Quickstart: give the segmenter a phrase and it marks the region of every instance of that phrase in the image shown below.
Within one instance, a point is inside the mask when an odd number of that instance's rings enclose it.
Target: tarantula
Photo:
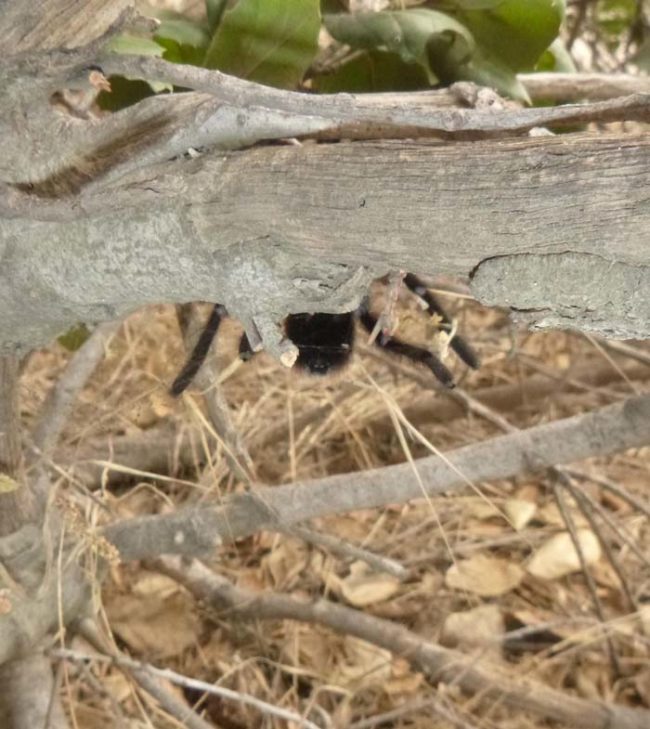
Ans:
[[[350,362],[355,340],[355,320],[359,322],[369,333],[373,333],[378,325],[377,318],[370,312],[367,297],[357,310],[339,314],[317,313],[302,313],[287,315],[284,324],[286,337],[297,347],[298,355],[293,367],[313,375],[322,376],[332,373],[346,366]],[[403,280],[405,285],[424,302],[427,312],[438,318],[440,328],[451,336],[449,344],[461,360],[474,369],[479,368],[479,358],[470,345],[460,336],[456,334],[453,322],[436,299],[428,290],[424,282],[412,273],[407,273]],[[187,362],[169,389],[173,396],[179,396],[192,381],[206,357],[222,320],[229,315],[223,305],[216,304]],[[403,356],[430,369],[438,380],[447,387],[454,387],[453,375],[438,357],[427,348],[416,346],[380,331],[373,341],[376,345],[390,353]],[[239,345],[239,357],[248,360],[254,353],[245,332],[241,337]]]

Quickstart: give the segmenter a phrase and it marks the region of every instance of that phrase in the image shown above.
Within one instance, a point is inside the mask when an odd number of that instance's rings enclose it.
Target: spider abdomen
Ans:
[[[302,313],[289,315],[285,321],[285,335],[298,348],[299,354],[294,366],[314,375],[323,376],[336,371],[347,365],[350,359],[354,342],[354,311],[341,314],[313,313]]]

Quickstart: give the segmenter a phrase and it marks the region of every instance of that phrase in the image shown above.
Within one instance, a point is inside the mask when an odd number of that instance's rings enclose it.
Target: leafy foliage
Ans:
[[[265,0],[241,0],[234,8],[225,12],[221,22],[213,36],[205,56],[204,65],[209,68],[215,68],[234,75],[268,85],[289,88],[297,86],[314,58],[318,49],[318,36],[320,28],[320,12],[318,0],[284,0],[280,2],[269,2]]]
[[[521,100],[528,100],[525,90],[516,79],[516,72],[531,69],[556,37],[564,12],[564,0],[460,0],[454,14],[423,8],[391,12],[328,15],[324,18],[326,27],[336,40],[359,49],[392,52],[405,61],[421,64],[431,83],[449,84],[458,80],[468,80],[494,87],[501,92]]]
[[[340,12],[347,6],[338,0],[285,0],[276,3],[265,0],[206,0],[206,14],[203,20],[194,20],[166,11],[157,11],[161,23],[153,39],[123,38],[113,48],[119,52],[158,54],[170,61],[212,68],[260,83],[283,88],[298,88],[307,77],[312,88],[321,92],[358,92],[421,89],[465,79],[495,88],[501,93],[526,102],[530,101],[516,75],[532,69],[574,71],[573,63],[557,34],[565,12],[565,0],[447,0],[436,4],[436,9],[421,7],[361,13]],[[615,32],[619,23],[630,24],[635,0],[598,0],[598,18]],[[113,81],[113,100],[102,99],[103,108],[118,109],[151,93],[141,82]],[[334,40],[339,53],[335,63],[317,64],[319,34],[323,25]],[[153,92],[162,89],[151,83]],[[321,7],[327,11],[321,20]]]
[[[58,337],[57,340],[66,350],[73,352],[79,349],[83,345],[90,335],[90,331],[84,322],[72,327],[66,332]]]

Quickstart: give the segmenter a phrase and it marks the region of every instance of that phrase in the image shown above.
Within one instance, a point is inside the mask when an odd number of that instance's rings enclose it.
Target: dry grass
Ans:
[[[327,596],[403,624],[428,639],[459,646],[479,661],[486,656],[559,689],[589,698],[650,707],[650,613],[632,617],[615,573],[602,556],[591,567],[622,672],[615,677],[585,582],[579,571],[550,581],[527,574],[513,586],[488,596],[471,578],[462,588],[450,586],[449,568],[481,555],[524,568],[531,554],[552,535],[564,530],[546,480],[524,476],[511,482],[483,484],[459,494],[330,518],[312,526],[400,562],[409,569],[409,579],[400,583],[287,536],[263,533],[223,549],[214,565],[237,585],[257,590],[272,589],[302,596]],[[121,646],[136,657],[236,689],[300,712],[311,706],[335,727],[372,726],[360,720],[398,709],[403,712],[384,727],[531,727],[545,724],[463,695],[452,685],[433,687],[404,660],[354,639],[336,636],[322,628],[287,622],[251,624],[205,611],[170,579],[131,564],[115,566],[102,595],[106,619]],[[265,355],[234,368],[237,324],[230,321],[219,343],[218,362],[224,377],[223,387],[237,425],[251,451],[261,482],[273,484],[381,466],[428,454],[427,441],[443,451],[497,434],[497,426],[475,416],[455,417],[447,422],[418,419],[419,440],[397,432],[389,412],[405,411],[423,398],[422,378],[429,373],[361,351],[347,372],[327,382],[293,376]],[[502,414],[517,428],[559,418],[620,399],[635,389],[647,391],[648,379],[626,380],[615,368],[627,365],[624,357],[610,354],[616,365],[606,386],[568,389],[562,382],[571,368],[584,365],[608,366],[600,349],[580,335],[561,332],[532,334],[514,329],[500,312],[484,310],[472,303],[451,302],[461,327],[484,357],[481,371],[468,373],[453,363],[467,392],[504,384],[522,388]],[[160,306],[132,315],[111,342],[103,362],[79,400],[63,440],[81,453],[89,443],[156,427],[168,420],[179,430],[202,424],[187,400],[173,401],[165,392],[185,358],[172,307]],[[163,512],[202,499],[215,499],[238,487],[226,469],[221,450],[208,448],[209,437],[196,437],[194,465],[170,473],[179,480],[127,479],[100,494],[105,504],[119,515]],[[78,727],[179,726],[114,667],[101,665],[69,671],[69,706]],[[57,345],[32,355],[22,382],[25,421],[31,422],[70,355]],[[648,497],[650,447],[581,465],[641,498]],[[636,543],[643,553],[650,555],[648,521],[622,499],[589,482],[583,488]],[[186,692],[188,702],[200,701],[207,719],[226,729],[288,726],[239,705]],[[629,588],[639,604],[650,601],[650,575],[632,551],[603,528],[624,570]],[[412,341],[424,341],[429,333],[412,303],[404,303],[399,332]],[[526,397],[527,378],[542,371],[559,379],[554,393],[541,399]],[[516,498],[536,505],[534,517],[517,530],[503,513],[517,505]],[[81,499],[63,478],[64,494]],[[306,413],[318,415],[297,430]],[[272,442],[263,442],[270,428],[277,434]],[[579,527],[585,521],[572,505]],[[200,404],[199,392],[186,396]]]

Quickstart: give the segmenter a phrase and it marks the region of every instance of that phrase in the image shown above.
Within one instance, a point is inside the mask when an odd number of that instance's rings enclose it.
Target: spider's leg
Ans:
[[[453,375],[440,359],[427,349],[406,343],[398,338],[380,334],[374,341],[374,344],[391,353],[403,356],[415,362],[427,366],[441,383],[447,387],[451,388],[455,386]],[[362,305],[359,312],[359,319],[363,327],[370,333],[374,330],[378,320]]]
[[[248,338],[245,332],[241,336],[239,342],[239,346],[238,350],[239,356],[242,361],[247,361],[251,359],[255,353],[251,346]]]
[[[227,314],[226,309],[222,305],[216,304],[213,308],[209,318],[191,354],[183,368],[170,387],[170,394],[175,397],[179,396],[188,386],[194,378],[205,360],[222,320]]]
[[[441,320],[446,331],[451,332],[453,327],[453,322],[445,310],[434,296],[429,291],[424,282],[415,275],[411,273],[407,273],[404,279],[405,285],[414,293],[425,302],[427,306],[427,310],[431,315],[436,314]],[[464,338],[456,333],[451,340],[450,345],[463,362],[474,369],[478,369],[480,365],[480,360],[477,354],[471,346]]]

